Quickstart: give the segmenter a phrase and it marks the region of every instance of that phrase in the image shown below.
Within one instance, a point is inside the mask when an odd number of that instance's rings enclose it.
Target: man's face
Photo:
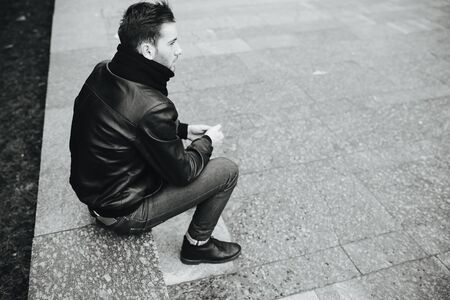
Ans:
[[[182,51],[177,39],[177,29],[175,23],[162,23],[160,31],[160,36],[156,43],[156,52],[153,60],[165,66],[174,72],[175,70],[175,63]]]

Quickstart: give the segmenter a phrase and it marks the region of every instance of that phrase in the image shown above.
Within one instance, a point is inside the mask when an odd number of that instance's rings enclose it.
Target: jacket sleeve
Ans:
[[[185,149],[181,140],[177,134],[178,120],[177,122],[178,115],[174,106],[172,103],[162,103],[147,111],[137,125],[137,131],[136,142],[140,151],[146,159],[159,174],[167,181],[175,185],[181,186],[186,185],[198,177],[209,161],[213,149],[210,138],[205,136],[195,140]]]
[[[177,126],[177,135],[182,139],[187,139],[188,133],[188,124],[184,123],[183,123],[177,120],[176,122]]]

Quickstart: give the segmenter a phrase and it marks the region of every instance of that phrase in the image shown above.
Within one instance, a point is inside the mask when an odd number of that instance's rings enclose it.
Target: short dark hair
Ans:
[[[162,24],[165,23],[175,22],[175,19],[171,9],[166,1],[157,1],[152,3],[146,2],[141,2],[131,5],[126,11],[122,17],[118,31],[120,42],[124,45],[136,49],[143,42],[149,42],[155,45],[160,35],[160,29]]]

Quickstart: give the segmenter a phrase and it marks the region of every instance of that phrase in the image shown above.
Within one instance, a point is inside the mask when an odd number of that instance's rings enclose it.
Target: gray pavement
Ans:
[[[217,235],[238,241],[243,247],[242,257],[232,263],[212,268],[208,266],[182,267],[176,257],[190,212],[155,229],[153,234],[130,238],[118,238],[95,227],[85,208],[78,201],[68,185],[68,136],[70,128],[72,102],[96,61],[112,58],[117,42],[115,34],[122,11],[133,1],[114,0],[56,1],[55,6],[37,214],[30,283],[30,299],[61,298],[226,299],[450,299],[450,0],[334,0],[171,1],[177,21],[183,56],[169,85],[169,97],[176,103],[182,122],[222,123],[226,138],[222,147],[215,149],[215,156],[228,156],[240,165],[241,177],[237,188],[224,212]]]

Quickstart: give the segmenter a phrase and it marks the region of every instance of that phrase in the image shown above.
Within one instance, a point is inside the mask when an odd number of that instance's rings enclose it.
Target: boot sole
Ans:
[[[195,260],[187,259],[180,256],[180,259],[183,264],[192,265],[197,265],[201,263],[204,263],[217,264],[229,262],[235,259],[239,256],[241,252],[239,250],[239,252],[235,254],[235,255],[224,260],[216,261],[218,260],[206,260],[208,259]]]

